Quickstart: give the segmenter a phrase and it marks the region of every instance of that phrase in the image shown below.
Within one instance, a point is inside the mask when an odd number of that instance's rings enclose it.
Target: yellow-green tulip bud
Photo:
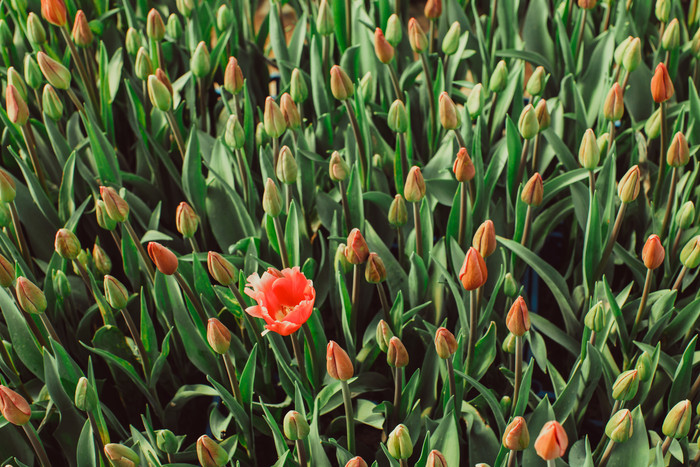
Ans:
[[[300,69],[296,67],[292,72],[290,86],[290,94],[293,100],[298,104],[305,102],[308,96],[308,89],[304,78]]]
[[[629,370],[622,373],[618,376],[612,387],[612,396],[614,400],[624,401],[628,401],[633,399],[637,393],[640,379],[638,374],[638,370],[634,369],[635,370]]]
[[[333,96],[338,100],[343,101],[352,97],[354,93],[354,85],[345,71],[339,65],[335,65],[331,68],[330,75],[330,85]]]
[[[385,34],[386,39],[391,45],[395,47],[401,42],[402,36],[402,26],[398,15],[395,13],[388,18]]]
[[[223,31],[229,28],[233,20],[233,15],[230,8],[226,4],[222,4],[217,11],[216,18],[217,24],[217,28],[219,31]]]
[[[631,73],[638,67],[642,60],[641,53],[641,42],[640,38],[633,38],[630,42],[628,46],[625,51],[622,62],[625,69]]]
[[[201,40],[193,52],[190,62],[190,68],[194,76],[198,78],[203,78],[207,76],[211,69],[210,55],[205,43]]]
[[[46,34],[40,18],[34,12],[29,12],[27,19],[27,37],[30,41],[35,44],[40,45],[46,42]]]
[[[168,18],[166,25],[166,31],[167,35],[177,41],[180,37],[182,33],[182,25],[177,15],[173,13]]]
[[[265,185],[265,189],[263,194],[262,205],[265,213],[274,218],[279,216],[282,211],[283,202],[278,189],[272,178],[268,178]]]
[[[450,56],[456,53],[459,45],[461,34],[461,27],[459,22],[455,20],[452,24],[445,35],[442,42],[442,51],[446,56]]]
[[[684,400],[677,403],[669,412],[664,420],[662,427],[663,434],[671,438],[680,439],[688,435],[690,429],[692,414],[691,402],[688,400]]]
[[[592,129],[589,128],[584,134],[579,148],[578,159],[583,168],[590,170],[594,170],[598,165],[600,158],[600,154],[595,134]]]
[[[636,199],[640,190],[640,181],[641,175],[639,167],[636,165],[629,169],[620,181],[618,185],[618,195],[622,203],[630,203]]]
[[[408,115],[404,104],[401,100],[397,99],[392,104],[389,110],[387,118],[387,124],[392,131],[399,133],[405,133],[408,129]]]
[[[263,120],[266,134],[273,138],[279,138],[286,131],[287,125],[281,110],[272,97],[268,96],[265,101],[265,104]]]
[[[622,443],[628,440],[633,435],[633,422],[631,414],[628,409],[622,409],[612,416],[606,425],[605,430],[606,435],[613,441],[616,443]]]
[[[329,175],[331,179],[335,182],[342,182],[348,177],[350,169],[347,164],[337,151],[334,151],[331,156],[329,164]]]
[[[310,428],[307,421],[303,415],[297,411],[291,410],[285,415],[283,422],[283,429],[285,437],[291,441],[303,440],[310,434]]]
[[[44,312],[47,307],[47,302],[44,293],[33,283],[25,277],[19,276],[16,281],[15,290],[20,307],[26,312],[30,314],[39,314]]]
[[[499,93],[505,90],[506,86],[508,82],[508,70],[506,62],[504,60],[500,60],[497,64],[493,72],[489,81],[489,88],[492,92]]]
[[[376,339],[378,346],[382,352],[387,352],[388,350],[390,340],[394,337],[394,335],[389,326],[387,322],[382,319],[378,324],[376,328]]]
[[[657,0],[655,7],[655,15],[659,22],[665,23],[669,21],[670,14],[671,10],[672,2],[671,0]]]
[[[695,207],[693,201],[686,201],[680,208],[677,215],[677,221],[680,228],[684,230],[690,228],[693,224],[695,217]]]
[[[296,182],[298,173],[298,169],[296,161],[289,147],[283,146],[280,150],[278,164],[277,162],[276,172],[277,178],[283,183],[288,184],[292,184]]]
[[[604,306],[602,301],[600,301],[594,305],[585,316],[584,321],[585,326],[594,332],[598,333],[604,330],[606,325],[606,315]]]
[[[141,35],[135,28],[131,27],[127,30],[125,42],[125,46],[127,51],[130,55],[135,56],[140,48],[142,43]]]
[[[680,43],[680,29],[678,20],[679,19],[675,18],[669,22],[665,29],[661,40],[661,44],[664,50],[674,50],[679,47]]]
[[[316,27],[318,31],[322,36],[326,36],[332,34],[334,30],[334,22],[332,10],[327,0],[321,0],[318,9],[317,17],[316,22]]]
[[[539,124],[535,110],[532,104],[528,104],[522,111],[518,121],[518,129],[523,138],[527,140],[534,138],[539,131]]]
[[[227,120],[224,138],[225,143],[232,149],[242,149],[245,143],[245,133],[236,115],[234,114],[229,116],[228,120]]]
[[[172,96],[167,86],[154,75],[148,76],[148,92],[150,100],[153,106],[164,112],[166,112],[170,110],[172,106]]]
[[[526,86],[526,90],[530,95],[535,96],[539,96],[543,92],[545,84],[546,77],[544,68],[542,66],[538,66],[533,72],[528,81]]]
[[[485,103],[485,92],[481,83],[475,85],[468,97],[466,105],[471,119],[474,120],[480,115]]]
[[[652,376],[652,363],[651,356],[646,350],[638,357],[635,368],[637,369],[639,378],[641,382],[648,381]]]
[[[201,466],[204,467],[223,467],[229,462],[229,456],[227,451],[217,443],[206,435],[203,435],[197,440],[196,447],[197,456]]]
[[[125,286],[118,280],[112,276],[108,275],[105,275],[103,283],[104,287],[105,297],[110,306],[116,310],[121,310],[126,308],[129,298],[129,294]]]
[[[403,460],[407,459],[412,455],[413,447],[410,435],[408,429],[405,425],[400,424],[389,435],[387,442],[387,449],[390,455],[395,459],[399,459]]]
[[[681,251],[680,256],[680,260],[683,265],[689,269],[693,269],[700,265],[700,235],[698,235],[692,238],[691,238]]]
[[[659,137],[661,128],[660,107],[656,109],[646,121],[644,126],[644,130],[649,140],[655,139]]]
[[[156,430],[156,444],[159,449],[167,454],[174,454],[179,450],[180,442],[173,432],[167,429]]]
[[[408,216],[405,199],[400,194],[396,194],[390,205],[388,216],[388,220],[391,225],[397,228],[404,226],[407,222]]]
[[[165,35],[165,26],[162,17],[158,11],[153,7],[149,12],[147,18],[147,36],[152,39],[158,42],[162,41]]]
[[[37,62],[32,55],[26,53],[24,61],[24,77],[27,85],[33,89],[38,89],[41,85],[43,80],[43,76]]]
[[[86,377],[81,377],[78,381],[75,392],[74,399],[75,406],[80,410],[86,412],[90,412],[96,408],[98,403],[97,396]]]

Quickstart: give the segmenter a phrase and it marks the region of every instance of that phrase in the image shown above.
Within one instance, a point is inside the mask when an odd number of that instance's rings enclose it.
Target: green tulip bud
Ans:
[[[327,36],[333,33],[334,27],[334,22],[332,10],[327,0],[321,0],[320,4],[319,4],[316,22],[316,27],[319,33],[323,36]]]
[[[104,453],[113,467],[136,467],[140,464],[140,459],[137,453],[132,449],[120,444],[111,443],[104,446]]]
[[[387,352],[390,340],[394,335],[389,326],[383,319],[379,321],[377,326],[375,335],[378,346],[382,352]]]
[[[504,60],[500,60],[497,64],[493,72],[489,81],[489,88],[492,92],[499,93],[505,90],[508,80],[508,70],[506,62]]]
[[[646,350],[638,357],[635,369],[638,371],[639,380],[643,382],[649,380],[652,376],[652,363],[651,356]]]
[[[503,414],[506,415],[506,416],[510,414],[512,407],[512,398],[509,396],[503,396],[499,401],[499,405]]]
[[[108,214],[103,200],[97,200],[96,205],[96,216],[98,225],[102,228],[106,230],[113,231],[116,227],[117,221],[112,219]]]
[[[166,34],[170,37],[176,40],[180,38],[182,30],[182,25],[177,15],[173,13],[168,18],[166,25]]]
[[[388,216],[388,220],[391,225],[397,228],[403,227],[407,223],[408,217],[405,199],[400,194],[396,194],[390,205]]]
[[[156,444],[159,450],[163,451],[167,454],[174,454],[178,451],[180,444],[177,436],[175,436],[173,432],[167,429],[164,429],[156,431]]]
[[[337,182],[342,182],[348,177],[350,169],[347,164],[337,151],[334,151],[331,156],[329,163],[329,175],[332,181]]]
[[[287,125],[281,110],[272,97],[268,96],[265,101],[264,114],[263,119],[265,131],[271,138],[279,138],[285,132]]]
[[[695,209],[693,201],[686,201],[680,208],[677,214],[677,222],[680,229],[686,230],[692,226],[695,218]]]
[[[336,251],[334,263],[336,269],[340,269],[345,275],[353,269],[353,265],[346,259],[345,253],[346,245],[341,243]]]
[[[633,422],[631,414],[628,409],[623,409],[614,414],[610,419],[606,425],[605,430],[606,435],[613,441],[616,443],[622,443],[628,440],[633,435]]]
[[[170,110],[172,106],[172,96],[166,85],[153,74],[148,76],[148,91],[149,97],[153,106],[164,112],[166,112]]]
[[[386,39],[391,45],[395,47],[401,42],[402,38],[402,26],[398,15],[395,13],[388,18],[385,34]]]
[[[227,353],[230,347],[231,341],[231,335],[230,331],[221,321],[216,318],[209,318],[207,325],[207,340],[212,349],[218,354],[223,355]]]
[[[283,202],[278,189],[272,178],[268,178],[265,185],[265,189],[263,194],[262,205],[265,213],[274,218],[279,216],[282,211]]]
[[[538,66],[534,71],[530,77],[526,86],[526,90],[530,95],[535,96],[539,96],[543,92],[545,84],[546,77],[544,68],[542,66]]]
[[[659,22],[665,23],[669,21],[672,3],[671,0],[657,0],[655,7],[655,14]]]
[[[518,286],[516,281],[510,272],[506,274],[504,282],[504,292],[507,297],[512,298],[516,298],[518,295]]]
[[[674,18],[667,26],[664,31],[661,41],[662,48],[666,50],[674,50],[679,47],[680,43],[680,29],[678,19]]]
[[[618,185],[618,195],[622,203],[629,203],[635,200],[639,194],[641,173],[639,167],[636,165],[629,169],[620,181]]]
[[[127,51],[130,55],[135,56],[141,47],[142,40],[139,32],[135,28],[131,27],[127,30],[125,42],[125,46]]]
[[[335,65],[331,68],[330,75],[330,83],[331,91],[335,99],[342,101],[349,99],[354,95],[354,86],[351,80],[345,71],[340,66]]]
[[[389,128],[396,133],[405,133],[408,129],[408,115],[404,104],[401,100],[397,99],[392,104],[388,112],[387,121]]]
[[[539,124],[535,110],[532,104],[528,104],[522,111],[518,123],[519,131],[524,139],[528,140],[534,138],[539,131]]]
[[[456,53],[459,45],[461,34],[461,27],[459,22],[455,21],[452,24],[445,35],[442,42],[442,48],[443,52],[446,56],[450,56]]]
[[[190,63],[190,69],[195,77],[200,78],[207,76],[211,68],[210,55],[205,43],[200,41],[192,55]]]
[[[153,68],[152,63],[148,54],[145,48],[141,47],[137,53],[134,67],[136,76],[140,79],[144,80],[148,79],[149,75],[153,74]]]
[[[105,297],[110,306],[116,310],[121,310],[126,308],[129,298],[129,294],[126,288],[122,283],[112,276],[108,275],[105,275],[104,280],[104,287]]]
[[[0,168],[0,200],[4,203],[9,203],[13,202],[16,196],[16,192],[15,183],[12,177],[7,172]]]
[[[46,42],[46,34],[40,18],[34,12],[29,12],[27,19],[27,38],[34,44],[40,45]]]
[[[629,370],[622,373],[618,376],[612,388],[612,396],[614,400],[625,401],[629,401],[633,399],[637,393],[640,379],[638,374],[638,370],[634,369],[635,370]]]
[[[71,78],[71,74],[69,70],[60,63],[54,60],[44,53],[41,50],[37,55],[37,60],[40,68],[46,80],[55,88],[65,90],[70,86]]]
[[[243,148],[245,141],[245,133],[236,115],[234,114],[229,116],[226,126],[224,140],[227,146],[232,149],[239,149]]]
[[[474,120],[480,115],[485,103],[485,93],[483,87],[481,83],[475,85],[470,94],[467,100],[466,106],[469,113],[471,119]]]
[[[255,138],[257,147],[261,147],[269,143],[269,137],[265,130],[263,122],[259,122],[256,127]]]
[[[516,345],[516,336],[510,332],[509,332],[502,344],[502,350],[507,353],[509,354],[513,354],[515,353]]]
[[[300,69],[296,67],[292,72],[291,80],[290,85],[290,94],[295,103],[299,104],[305,102],[308,96],[308,89],[304,78]]]
[[[644,126],[644,130],[649,140],[652,140],[659,137],[661,128],[660,108],[659,106],[646,121]]]
[[[39,314],[44,312],[47,307],[47,302],[44,293],[34,284],[29,280],[21,276],[16,279],[15,290],[17,299],[21,308],[26,312],[30,314]]]
[[[226,4],[222,4],[217,11],[216,19],[217,23],[217,28],[219,31],[223,31],[229,28],[233,20],[233,15],[230,8]]]
[[[293,184],[297,181],[298,169],[296,161],[291,151],[288,146],[284,146],[280,149],[279,158],[276,169],[277,178],[284,184]]]
[[[302,414],[297,411],[291,410],[286,413],[283,422],[283,430],[286,438],[292,441],[303,440],[310,434],[310,428],[306,419]]]
[[[692,414],[691,402],[688,400],[684,400],[677,403],[669,412],[664,420],[662,427],[663,434],[671,438],[680,439],[688,435],[690,429]]]
[[[92,412],[98,405],[97,397],[87,378],[81,377],[78,381],[75,392],[74,401],[75,404],[78,409],[85,412]]]
[[[641,53],[641,40],[638,38],[633,38],[630,42],[628,46],[625,51],[622,62],[625,69],[631,73],[638,67],[642,60]]]
[[[400,424],[389,435],[387,442],[387,449],[390,455],[395,459],[407,459],[412,455],[413,447],[408,429],[405,425]]]
[[[194,0],[176,0],[176,6],[178,10],[184,17],[189,18],[194,10]]]
[[[15,278],[15,273],[14,264],[12,263],[0,253],[0,286],[8,288],[11,287],[14,282]]]
[[[699,28],[690,40],[691,45],[690,49],[693,56],[693,57],[697,59],[700,58],[700,28]]]
[[[26,54],[24,61],[24,76],[25,80],[29,86],[33,89],[38,89],[41,85],[43,81],[43,76],[37,62],[31,54]]]
[[[589,328],[592,331],[598,333],[604,330],[606,325],[606,315],[604,306],[602,301],[598,301],[589,311],[586,315],[584,320],[585,326]]]
[[[165,35],[165,26],[161,15],[155,8],[151,8],[147,16],[147,36],[151,39],[157,42],[162,41]]]
[[[10,210],[6,202],[0,201],[0,228],[8,227],[12,223]],[[2,186],[2,182],[0,182],[0,187]]]
[[[76,259],[81,250],[81,246],[79,241],[75,234],[67,229],[63,228],[58,230],[55,237],[55,249],[57,253],[64,258],[70,260]]]
[[[594,170],[598,165],[600,158],[600,154],[595,134],[592,129],[589,128],[584,134],[583,138],[580,145],[578,156],[579,161],[583,168],[590,170]]]
[[[700,235],[694,236],[696,237],[691,238],[689,242],[685,245],[680,254],[680,260],[683,265],[689,269],[693,269],[700,265]]]
[[[448,131],[457,129],[461,125],[461,121],[459,113],[455,104],[447,92],[442,92],[439,97],[439,115],[442,126]]]
[[[362,93],[362,97],[365,104],[369,102],[374,100],[374,95],[377,89],[374,82],[374,78],[372,76],[372,71],[367,71],[360,81],[360,92]]]
[[[633,38],[632,36],[629,36],[623,40],[615,49],[614,54],[614,61],[618,66],[622,66],[623,58],[628,47]]]
[[[209,251],[208,254],[207,261],[208,269],[213,278],[223,286],[228,286],[235,283],[236,275],[234,266],[225,258],[217,252]]]
[[[52,282],[54,291],[59,299],[63,301],[69,297],[71,293],[71,287],[67,277],[63,271],[56,269],[52,271]]]

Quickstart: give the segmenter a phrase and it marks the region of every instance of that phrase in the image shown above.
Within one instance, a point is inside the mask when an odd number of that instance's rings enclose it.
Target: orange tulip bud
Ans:
[[[345,466],[346,467],[368,467],[368,465],[364,460],[364,459],[358,456],[356,456],[348,461]]]
[[[207,325],[207,340],[209,344],[215,352],[222,355],[226,353],[230,346],[231,338],[231,334],[228,328],[219,320],[215,318],[209,318]]]
[[[520,337],[524,335],[530,328],[530,319],[528,310],[525,302],[522,297],[518,297],[510,308],[506,318],[506,326],[513,335]]]
[[[411,18],[408,23],[408,32],[409,40],[412,50],[416,53],[421,53],[425,51],[428,47],[428,41],[427,37],[425,33],[418,22],[415,18]]]
[[[235,57],[229,57],[229,60],[225,69],[224,78],[224,88],[229,92],[233,94],[238,94],[242,89],[244,84],[244,80],[242,72],[237,60]]]
[[[14,85],[8,84],[6,91],[6,108],[8,117],[10,121],[20,126],[25,124],[29,117],[28,107],[19,90]]]
[[[347,245],[345,249],[345,255],[347,260],[352,264],[360,264],[365,262],[369,255],[369,248],[360,230],[355,227],[348,236],[347,241]]]
[[[487,269],[484,260],[478,251],[473,247],[471,247],[466,254],[465,259],[459,274],[459,278],[463,286],[467,290],[475,290],[484,285],[487,280]]]
[[[660,238],[654,234],[649,236],[643,248],[642,257],[644,264],[648,269],[656,269],[662,265],[665,257],[665,250],[661,243]]]
[[[535,173],[528,181],[523,188],[521,195],[521,200],[529,206],[538,206],[542,203],[543,193],[543,181],[539,173]]]
[[[181,202],[176,209],[176,229],[182,234],[184,238],[189,238],[194,237],[198,227],[199,219],[192,207],[186,202]]]
[[[14,264],[12,263],[0,253],[0,287],[11,287],[15,279],[15,273]]]
[[[177,271],[178,265],[178,260],[174,253],[171,250],[156,242],[149,242],[148,247],[148,253],[158,270],[165,275],[172,275]]]
[[[593,9],[597,4],[598,0],[578,0],[578,6],[583,9]]]
[[[15,425],[21,426],[29,422],[31,415],[31,408],[25,399],[16,392],[6,386],[0,385],[0,411],[7,421]]]
[[[679,131],[675,135],[667,151],[667,162],[670,167],[682,167],[689,163],[689,147],[688,142],[684,134]]]
[[[409,360],[409,356],[405,347],[401,340],[398,337],[394,336],[389,340],[387,351],[387,363],[392,367],[398,368],[402,368],[408,365]]]
[[[386,270],[383,262],[381,258],[377,253],[371,252],[368,257],[365,273],[365,278],[368,283],[378,284],[382,282],[386,279]]]
[[[556,421],[548,421],[543,427],[534,444],[535,450],[540,457],[545,460],[553,460],[563,456],[568,446],[568,438],[566,433],[560,423]]]
[[[345,381],[353,377],[354,373],[353,365],[348,355],[336,342],[331,340],[327,346],[327,354],[326,358],[327,362],[327,372],[333,379]]]
[[[423,198],[425,196],[426,190],[425,182],[423,176],[419,167],[413,166],[410,170],[407,177],[404,188],[404,196],[407,202],[420,202]]]
[[[495,250],[497,245],[496,240],[495,228],[493,222],[490,220],[485,220],[479,227],[474,235],[473,239],[472,246],[477,249],[480,254],[483,258],[486,258],[492,254]]]
[[[471,180],[475,175],[475,167],[466,149],[466,148],[461,147],[458,152],[453,167],[453,171],[457,181],[462,182]]]
[[[387,64],[393,59],[394,55],[394,48],[386,39],[380,27],[375,29],[374,42],[375,52],[377,57],[382,63]]]
[[[441,16],[442,10],[442,0],[427,0],[424,9],[424,13],[426,17],[431,20],[435,20]]]
[[[455,130],[461,125],[460,117],[455,104],[447,92],[442,92],[439,97],[438,104],[439,109],[438,109],[441,125],[447,130]]]
[[[453,355],[457,350],[458,344],[454,335],[446,327],[439,327],[436,332],[434,341],[437,354],[442,359],[446,359]]]
[[[674,87],[669,75],[668,71],[664,63],[658,63],[651,81],[651,91],[653,99],[656,103],[661,103],[666,101],[672,97],[674,93]]]
[[[615,82],[609,92],[604,103],[603,112],[605,118],[612,121],[620,120],[624,114],[624,105],[622,87],[616,82]]]
[[[67,13],[65,4],[63,0],[41,0],[41,9],[43,18],[53,25],[61,27],[65,25],[67,21]]]
[[[530,439],[529,432],[524,418],[520,416],[516,416],[506,428],[502,440],[502,444],[507,448],[514,451],[518,451],[526,449],[528,447]]]
[[[84,13],[82,10],[78,10],[75,17],[72,32],[72,36],[73,40],[78,47],[88,47],[93,41],[93,35],[88,22]]]

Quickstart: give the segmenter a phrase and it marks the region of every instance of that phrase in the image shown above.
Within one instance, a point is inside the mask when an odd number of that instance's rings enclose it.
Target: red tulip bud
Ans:
[[[656,103],[661,103],[666,101],[672,97],[674,93],[674,87],[669,75],[668,71],[664,63],[658,63],[651,81],[651,91],[653,99]]]
[[[528,310],[525,302],[522,297],[518,297],[510,308],[506,318],[506,326],[513,335],[520,337],[524,335],[530,328],[530,319]]]
[[[348,355],[336,342],[331,340],[327,346],[327,353],[326,357],[327,363],[327,372],[333,379],[345,381],[353,377],[354,373],[353,365]]]
[[[477,289],[485,284],[487,280],[487,269],[484,260],[478,251],[473,247],[471,247],[466,254],[465,259],[459,274],[459,278],[464,288],[469,291]]]
[[[642,257],[644,264],[648,269],[656,269],[662,265],[665,257],[665,250],[661,243],[660,238],[654,234],[649,236],[643,248]]]
[[[178,265],[178,260],[174,253],[171,250],[156,242],[149,242],[148,247],[148,253],[158,270],[165,275],[172,275],[177,271]]]

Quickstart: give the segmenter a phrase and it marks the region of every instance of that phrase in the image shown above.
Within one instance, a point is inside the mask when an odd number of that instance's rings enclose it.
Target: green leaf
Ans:
[[[670,410],[678,402],[687,398],[690,388],[691,380],[692,376],[693,358],[698,335],[696,334],[687,346],[677,367],[673,378],[673,382],[670,389],[667,401],[667,408]]]
[[[91,150],[92,161],[102,184],[106,184],[110,183],[118,186],[122,185],[117,158],[114,149],[102,132],[95,128],[91,120],[82,113],[80,114],[85,128],[88,134]]]
[[[611,467],[644,466],[649,465],[649,444],[645,421],[641,408],[638,406],[631,411],[633,430],[632,437],[624,443],[617,444],[613,450],[607,465]]]
[[[477,382],[484,375],[495,359],[497,351],[496,323],[492,320],[485,335],[478,340],[474,349],[474,357],[471,365],[469,369],[469,373]]]
[[[487,388],[471,377],[460,371],[455,370],[455,374],[465,379],[470,384],[476,388],[479,393],[483,396],[492,412],[495,420],[497,424],[498,432],[501,433],[505,430],[506,425],[499,402],[496,398],[492,389]]]
[[[13,300],[4,288],[0,288],[0,309],[4,317],[5,324],[8,329],[13,350],[25,366],[42,381],[44,380],[44,365],[42,355],[42,350],[37,343],[29,328],[25,319]]]
[[[185,159],[183,163],[182,178],[182,184],[186,197],[202,220],[206,219],[205,210],[206,186],[202,171],[202,160],[196,126],[196,124],[191,130],[187,144]]]
[[[590,194],[589,199],[589,206],[585,237],[584,238],[583,261],[583,274],[586,291],[592,291],[595,279],[595,270],[599,262],[602,245],[600,224],[599,209],[596,194]]]
[[[289,208],[285,230],[285,240],[287,248],[289,265],[293,266],[299,266],[301,257],[300,254],[300,235],[297,210],[295,201],[293,199]]]
[[[74,194],[74,176],[76,161],[76,152],[73,151],[66,162],[63,167],[62,179],[59,191],[58,208],[58,215],[61,220],[66,221],[71,216],[75,209]]]
[[[93,431],[89,420],[86,420],[78,440],[76,452],[77,466],[80,467],[97,467],[98,464],[96,460],[94,437]]]

